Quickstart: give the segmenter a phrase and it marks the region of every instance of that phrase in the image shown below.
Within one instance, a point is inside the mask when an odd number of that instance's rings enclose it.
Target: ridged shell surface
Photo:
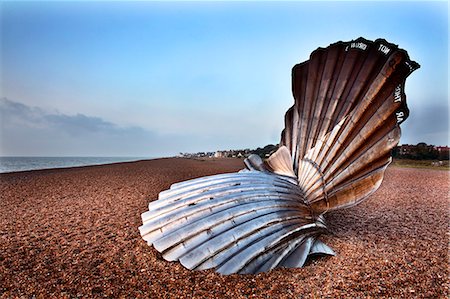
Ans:
[[[406,77],[419,66],[408,58],[407,52],[381,39],[373,42],[360,38],[350,42],[339,42],[313,52],[309,60],[295,66],[292,71],[292,86],[294,105],[287,111],[279,149],[264,162],[254,154],[244,161],[246,169],[236,173],[209,176],[175,184],[159,194],[159,199],[149,203],[149,211],[142,214],[143,225],[139,229],[143,239],[161,253],[167,261],[180,261],[186,268],[196,270],[213,269],[222,274],[263,272],[279,267],[302,267],[309,256],[319,254],[334,255],[334,251],[318,239],[327,229],[322,215],[328,211],[349,207],[365,199],[380,186],[385,170],[391,159],[390,151],[398,143],[400,136],[399,124],[409,116],[404,89]]]
[[[294,179],[259,171],[246,171],[244,172],[211,176],[172,185],[170,189],[160,193],[158,200],[150,203],[148,212],[142,214],[143,225],[139,229],[144,240],[161,252],[166,260],[172,261],[179,260],[186,268],[199,270],[213,268],[222,274],[241,273],[255,273],[269,270],[278,266],[292,267],[301,266],[312,248],[316,249],[323,244],[316,237],[326,229],[320,219],[314,219],[308,206],[302,199],[303,195]]]
[[[409,59],[407,52],[382,39],[373,42],[360,38],[350,42],[338,42],[325,49],[320,48],[312,53],[309,61],[294,66],[292,73],[292,88],[295,102],[285,115],[285,128],[282,133],[280,144],[286,146],[292,157],[293,169],[308,202],[318,213],[351,206],[359,202],[376,190],[381,183],[384,171],[391,160],[391,149],[398,144],[400,136],[400,125],[409,115],[404,90],[405,80],[419,65]]]

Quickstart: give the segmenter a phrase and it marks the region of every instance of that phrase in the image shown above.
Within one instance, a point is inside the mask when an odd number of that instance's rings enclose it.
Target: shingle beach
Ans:
[[[168,188],[173,183],[201,176],[240,170],[245,167],[241,159],[214,159],[202,160],[175,158],[161,159],[96,166],[0,174],[0,298],[80,298],[234,298],[377,298],[384,297],[407,298],[447,298],[449,294],[449,171],[388,167],[382,187],[366,201],[355,207],[325,215],[331,232],[321,238],[338,254],[334,257],[323,257],[312,260],[304,269],[280,269],[256,275],[219,275],[212,270],[191,272],[176,262],[166,262],[158,252],[143,241],[137,228],[141,225],[140,214],[146,211],[148,202],[156,199],[160,191]]]

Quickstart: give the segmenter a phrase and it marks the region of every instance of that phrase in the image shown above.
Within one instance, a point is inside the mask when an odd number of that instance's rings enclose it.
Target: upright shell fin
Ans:
[[[312,53],[309,61],[294,66],[292,73],[293,93],[295,100],[294,106],[289,109],[285,117],[285,129],[283,130],[280,144],[286,146],[292,156],[294,173],[298,176],[299,186],[304,190],[306,199],[317,213],[351,206],[361,201],[377,189],[381,183],[385,169],[391,160],[390,150],[397,145],[400,137],[399,124],[407,118],[409,113],[404,92],[405,79],[420,66],[409,59],[407,52],[381,39],[373,42],[360,38],[351,42],[339,42],[324,49],[320,48]]]

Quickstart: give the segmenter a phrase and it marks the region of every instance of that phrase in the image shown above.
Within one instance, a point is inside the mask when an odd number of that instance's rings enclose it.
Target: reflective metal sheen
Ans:
[[[318,239],[327,230],[323,216],[327,212],[352,206],[364,200],[380,186],[386,168],[391,160],[391,149],[398,144],[400,136],[399,124],[409,116],[404,89],[405,80],[419,65],[409,59],[407,52],[380,38],[373,42],[360,38],[354,41],[335,43],[326,48],[320,48],[313,52],[309,60],[293,67],[292,74],[292,85],[294,105],[287,111],[279,149],[265,161],[254,155],[245,160],[246,169],[236,173],[215,175],[173,184],[169,190],[160,192],[158,200],[149,203],[149,211],[142,214],[143,225],[139,229],[143,239],[161,253],[166,260],[179,262],[188,269],[199,270],[212,268],[223,274],[239,273],[244,274],[263,272],[279,267],[294,268],[303,266],[308,257],[319,254],[334,255],[333,250]]]

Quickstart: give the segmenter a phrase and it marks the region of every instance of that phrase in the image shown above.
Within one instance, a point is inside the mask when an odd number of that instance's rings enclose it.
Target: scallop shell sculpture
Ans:
[[[167,261],[180,261],[183,266],[191,270],[214,269],[221,274],[244,273],[258,273],[281,267],[291,268],[302,267],[309,256],[316,254],[334,255],[333,250],[319,240],[319,235],[328,232],[323,214],[329,211],[350,207],[368,198],[381,184],[385,169],[391,161],[391,151],[400,140],[400,125],[409,115],[404,90],[405,80],[419,65],[409,59],[407,52],[380,38],[373,42],[360,38],[350,42],[338,42],[327,47],[315,50],[308,61],[295,65],[292,71],[292,90],[295,101],[293,106],[287,111],[279,149],[265,161],[254,155],[245,160],[246,169],[239,172],[209,176],[174,184],[167,190],[160,193],[158,200],[150,202],[149,211],[142,214],[143,225],[139,229],[144,240],[155,247]]]

